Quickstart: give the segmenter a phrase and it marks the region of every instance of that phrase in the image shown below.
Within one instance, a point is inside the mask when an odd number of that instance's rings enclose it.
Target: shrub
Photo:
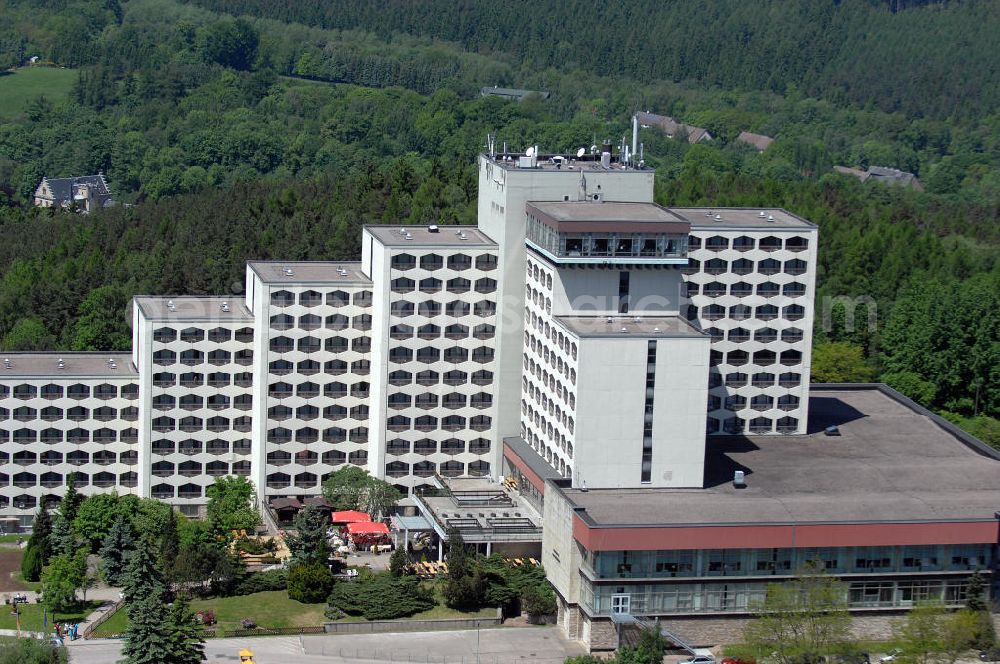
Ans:
[[[557,608],[554,594],[548,585],[541,585],[531,586],[524,590],[521,597],[522,607],[529,616],[537,616],[550,615],[556,613]]]
[[[402,575],[407,562],[407,555],[404,547],[398,547],[391,555],[389,563],[389,570],[392,574],[394,576],[398,577]]]
[[[207,609],[196,612],[195,617],[196,622],[203,625],[208,626],[214,625],[216,622],[216,617],[214,611],[210,609]]]
[[[336,584],[329,596],[329,606],[325,615],[333,620],[344,614],[363,617],[370,620],[400,618],[433,608],[435,604],[432,591],[422,586],[417,578],[412,576],[395,577],[388,572],[362,577],[354,581]]]
[[[318,563],[296,565],[288,573],[288,595],[291,599],[305,603],[317,603],[325,601],[329,595],[334,585],[334,579],[330,571],[325,565]]]
[[[251,573],[241,580],[233,591],[233,595],[245,595],[268,591],[278,591],[287,589],[288,575],[288,570],[283,568]]]
[[[26,549],[21,565],[22,578],[26,581],[34,582],[39,581],[43,566],[42,561],[42,553],[39,546],[29,545]]]

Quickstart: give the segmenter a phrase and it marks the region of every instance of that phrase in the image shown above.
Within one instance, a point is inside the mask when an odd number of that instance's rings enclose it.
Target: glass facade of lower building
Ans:
[[[754,610],[765,597],[769,581],[723,583],[719,582],[693,583],[605,585],[582,584],[581,603],[590,615],[608,615],[612,613],[630,613],[634,615],[648,615],[682,613],[707,613],[724,612],[743,613]],[[864,580],[846,579],[849,607],[853,609],[892,608],[907,608],[922,600],[941,600],[950,605],[960,605],[964,600],[967,576],[947,579],[896,579]]]
[[[621,579],[699,577],[749,577],[790,575],[808,563],[817,563],[829,574],[872,574],[969,571],[993,567],[995,553],[993,544],[947,545],[879,547],[732,549],[598,552],[589,555],[586,572],[596,580]]]

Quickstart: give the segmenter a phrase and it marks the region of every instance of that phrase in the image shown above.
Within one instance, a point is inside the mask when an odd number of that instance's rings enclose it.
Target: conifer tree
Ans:
[[[173,578],[173,572],[180,549],[180,543],[176,513],[171,509],[159,541],[159,562],[165,578],[169,580]]]
[[[29,540],[28,546],[37,548],[41,556],[42,564],[47,564],[51,554],[51,546],[52,520],[44,505],[39,508],[32,525],[32,534]]]
[[[163,664],[167,650],[169,632],[166,623],[167,615],[164,588],[160,571],[145,547],[139,547],[129,556],[126,568],[120,579],[123,589],[129,623],[122,650],[124,664]]]
[[[167,612],[165,624],[166,630],[166,649],[163,661],[173,664],[196,664],[206,659],[204,652],[204,637],[186,598],[182,596],[177,598]]]
[[[146,548],[138,547],[128,558],[128,562],[120,580],[126,602],[131,602],[152,597],[159,603],[163,603],[164,586],[161,573]]]
[[[123,516],[119,515],[104,540],[100,553],[102,564],[102,570],[105,580],[109,585],[116,586],[121,582],[121,578],[126,568],[129,556],[135,548],[135,543],[131,528],[128,522]]]
[[[169,643],[164,602],[160,592],[153,595],[126,595],[128,603],[126,607],[129,623],[122,648],[123,664],[162,664],[170,660],[165,657]],[[140,556],[133,556],[134,560]]]
[[[328,556],[328,549],[326,539],[327,520],[325,511],[316,506],[309,505],[295,517],[294,524],[297,535],[287,538],[287,544],[292,555],[292,564],[319,564],[326,565]]]
[[[78,513],[79,508],[84,498],[76,489],[76,481],[74,473],[70,473],[67,477],[66,483],[67,487],[59,506],[59,512],[70,525],[74,521]]]
[[[72,556],[77,548],[78,543],[69,520],[60,512],[55,515],[52,520],[52,532],[49,538],[50,546],[50,557],[61,556]]]

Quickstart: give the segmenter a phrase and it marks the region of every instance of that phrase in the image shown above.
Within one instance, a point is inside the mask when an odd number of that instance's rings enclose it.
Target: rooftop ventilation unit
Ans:
[[[61,370],[65,369],[66,365],[64,360],[60,357],[57,362],[57,367],[60,371]]]
[[[230,312],[230,306],[228,302],[224,301],[220,304],[220,307],[221,311],[226,313]]]
[[[659,333],[661,331],[659,327],[654,327],[653,332],[655,333]]]
[[[167,308],[171,311],[175,311],[176,310],[176,306],[173,300],[168,300],[166,304]]]
[[[722,217],[721,214],[716,214],[714,218],[715,221],[718,222],[722,221]]]
[[[733,486],[738,488],[742,488],[746,487],[745,472],[741,470],[735,470],[733,478]]]
[[[405,240],[412,240],[413,238],[412,234],[408,232],[407,232],[404,237]]]
[[[772,215],[768,215],[767,217],[767,221],[770,222],[774,222],[775,220],[774,216]]]
[[[433,233],[438,233],[439,229],[437,225],[428,225],[428,232]]]
[[[463,231],[459,233],[459,239],[462,240],[468,240],[468,236]]]
[[[824,429],[825,436],[841,436],[838,426],[834,425],[830,425]]]
[[[761,211],[758,213],[758,217],[760,218],[764,218],[766,217],[765,212]]]
[[[622,332],[620,333],[628,333],[628,329],[626,327],[622,327],[620,331]]]
[[[283,269],[283,272],[284,276],[288,276],[289,277],[294,276],[294,272],[292,268],[287,267]]]
[[[614,317],[608,316],[606,320],[607,323],[610,324],[613,322],[613,318]]]

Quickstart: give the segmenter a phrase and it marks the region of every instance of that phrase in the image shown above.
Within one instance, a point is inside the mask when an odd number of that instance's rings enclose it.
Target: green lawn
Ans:
[[[240,620],[251,616],[260,628],[304,627],[319,626],[328,621],[324,614],[326,603],[305,604],[289,599],[286,591],[268,591],[249,595],[191,601],[191,607],[194,611],[212,609],[215,613],[218,624],[223,630],[240,628]],[[406,619],[487,618],[496,617],[496,608],[486,608],[477,612],[463,613],[448,608],[441,603],[432,609],[414,615]],[[128,622],[125,610],[120,610],[97,629],[101,633],[121,634],[127,628]],[[343,621],[363,621],[361,617],[348,617]],[[436,592],[440,603],[440,595]]]
[[[19,605],[21,630],[42,631],[43,609],[42,605],[35,603]],[[58,614],[54,617],[60,622],[81,622],[103,602],[93,601],[83,605],[79,610],[65,614]],[[0,605],[0,629],[16,629],[16,618],[9,605]],[[53,614],[48,612],[48,629],[51,630],[53,626]]]
[[[10,118],[23,111],[28,102],[42,95],[54,103],[66,99],[78,75],[76,70],[36,66],[37,67],[20,68],[10,72],[0,73],[0,118]]]

